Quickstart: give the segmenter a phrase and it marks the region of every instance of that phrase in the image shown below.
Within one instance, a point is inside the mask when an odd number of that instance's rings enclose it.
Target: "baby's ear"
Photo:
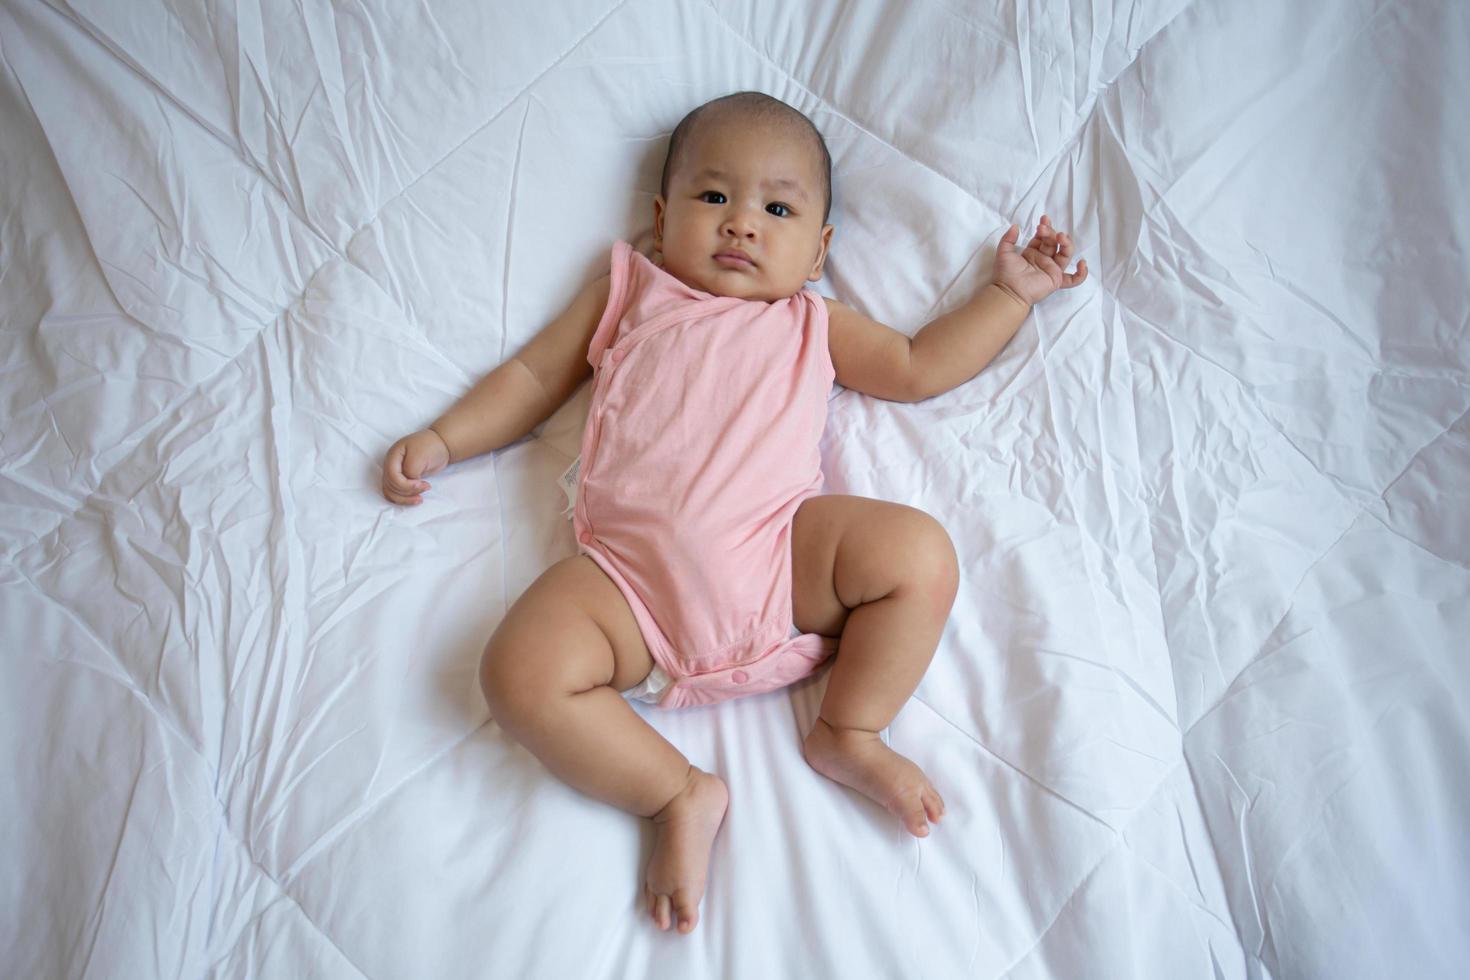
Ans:
[[[823,227],[820,236],[819,250],[810,273],[807,278],[809,282],[818,282],[822,277],[825,260],[827,256],[834,228],[832,225],[828,224]]]
[[[653,236],[655,249],[661,249],[663,225],[663,216],[666,203],[661,194],[656,194],[653,200],[654,218]]]

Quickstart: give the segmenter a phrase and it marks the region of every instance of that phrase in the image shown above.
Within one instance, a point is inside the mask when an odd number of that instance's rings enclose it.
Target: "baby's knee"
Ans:
[[[524,643],[517,642],[516,631],[502,625],[489,640],[482,654],[479,675],[481,689],[492,717],[504,729],[514,732],[533,719],[538,703],[545,700],[544,684]]]
[[[479,670],[479,680],[482,693],[493,715],[498,716],[503,702],[514,690],[513,668],[498,630],[489,640],[482,654]]]
[[[956,550],[950,537],[942,524],[925,512],[914,510],[910,523],[910,543],[906,551],[910,585],[948,607],[957,595],[960,576]]]
[[[611,653],[600,659],[591,623],[562,610],[560,622],[539,608],[533,614],[512,612],[490,638],[482,655],[480,667],[480,686],[495,721],[516,737],[554,725],[559,707],[567,698],[606,683],[611,672]]]

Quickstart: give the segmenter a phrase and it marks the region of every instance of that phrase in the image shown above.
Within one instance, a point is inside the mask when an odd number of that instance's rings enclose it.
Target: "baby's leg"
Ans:
[[[793,602],[796,625],[803,631],[841,637],[817,721],[804,744],[806,759],[820,772],[867,795],[893,812],[915,836],[925,836],[944,811],[943,801],[916,764],[889,749],[878,736],[912,694],[932,658],[958,588],[958,569],[954,549],[943,527],[925,513],[899,504],[852,496],[832,495],[810,498],[799,508],[793,528]]]
[[[653,663],[625,599],[593,560],[581,555],[549,568],[513,605],[486,647],[479,676],[494,719],[566,783],[590,796],[655,821],[657,837],[643,887],[649,912],[662,930],[675,921],[680,932],[693,930],[704,890],[711,846],[729,801],[726,787],[717,777],[696,768],[645,722],[619,694],[645,678]]]

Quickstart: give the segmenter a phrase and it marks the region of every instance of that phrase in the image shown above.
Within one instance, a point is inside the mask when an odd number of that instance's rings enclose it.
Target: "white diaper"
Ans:
[[[576,458],[558,479],[558,485],[566,496],[566,505],[561,515],[569,521],[573,519],[578,490],[578,481],[581,458],[579,454]]]
[[[671,683],[671,679],[659,666],[655,665],[647,676],[637,685],[621,693],[623,697],[630,700],[638,700],[653,704],[658,703],[663,693]]]

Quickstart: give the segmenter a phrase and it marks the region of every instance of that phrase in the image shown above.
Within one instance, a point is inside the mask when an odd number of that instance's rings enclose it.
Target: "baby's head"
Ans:
[[[689,113],[673,131],[664,167],[660,194],[655,197],[655,243],[662,253],[664,269],[688,285],[712,294],[770,301],[793,296],[808,282],[819,280],[833,229],[827,222],[831,198],[830,157],[820,133],[802,113],[761,92],[742,92],[708,102]]]

